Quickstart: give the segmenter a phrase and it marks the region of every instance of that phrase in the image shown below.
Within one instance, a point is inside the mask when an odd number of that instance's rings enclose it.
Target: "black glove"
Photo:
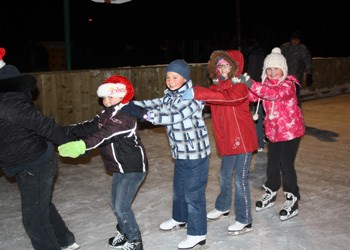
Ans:
[[[312,74],[307,74],[306,77],[306,83],[307,87],[310,87],[312,84],[313,83]]]
[[[79,139],[81,138],[79,138],[74,134],[74,130],[75,126],[73,125],[69,125],[64,127],[65,135],[68,139],[67,138],[67,142],[70,141],[74,141]]]
[[[133,102],[129,102],[128,104],[124,106],[121,110],[121,112],[126,113],[135,118],[139,121],[145,121],[145,119],[147,116],[147,109],[145,109],[139,106],[134,104]]]

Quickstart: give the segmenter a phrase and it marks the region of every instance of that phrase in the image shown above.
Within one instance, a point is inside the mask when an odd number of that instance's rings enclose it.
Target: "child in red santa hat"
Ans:
[[[141,234],[139,227],[131,207],[138,190],[146,175],[148,168],[148,161],[145,150],[137,131],[137,120],[126,112],[121,111],[122,108],[128,105],[134,94],[134,88],[128,79],[119,75],[108,77],[99,87],[96,94],[103,99],[103,104],[106,108],[99,113],[93,120],[88,121],[78,124],[70,125],[70,133],[79,138],[79,140],[66,143],[58,147],[59,154],[64,157],[68,157],[75,158],[88,152],[96,148],[100,149],[101,155],[105,166],[108,171],[113,173],[110,203],[117,220],[117,229],[116,236],[109,239],[108,243],[111,247],[120,249],[139,250],[143,249]]]

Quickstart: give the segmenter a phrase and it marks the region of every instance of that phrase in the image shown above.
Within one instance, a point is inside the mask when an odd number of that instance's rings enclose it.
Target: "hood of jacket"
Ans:
[[[243,71],[244,65],[244,58],[242,53],[238,50],[215,50],[211,55],[208,64],[208,70],[210,79],[214,79],[218,78],[218,74],[217,72],[216,65],[219,59],[223,59],[229,63],[232,67],[231,71],[228,74],[228,78],[231,79],[234,77],[240,77]]]
[[[32,92],[32,91],[36,90],[36,80],[34,76],[30,75],[20,75],[18,76],[12,77],[10,78],[0,79],[0,92]]]

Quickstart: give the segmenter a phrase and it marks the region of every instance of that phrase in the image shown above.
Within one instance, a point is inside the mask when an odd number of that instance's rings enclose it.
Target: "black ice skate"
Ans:
[[[286,196],[286,200],[282,207],[279,214],[280,216],[280,220],[284,221],[293,217],[297,215],[298,213],[298,198],[291,193],[287,192],[284,192],[285,196]]]
[[[143,250],[143,245],[141,240],[138,240],[134,241],[128,241],[121,247],[123,248],[119,248],[117,249],[126,250]]]
[[[115,227],[117,228],[117,232],[115,237],[111,237],[108,242],[110,247],[112,248],[119,249],[124,249],[122,248],[127,241],[127,239],[125,235],[120,232],[120,229],[118,225]]]
[[[266,193],[262,195],[262,196],[256,203],[256,211],[261,211],[265,209],[269,208],[273,206],[276,199],[277,192],[274,192],[270,189],[264,185],[262,185],[262,187],[266,192]]]

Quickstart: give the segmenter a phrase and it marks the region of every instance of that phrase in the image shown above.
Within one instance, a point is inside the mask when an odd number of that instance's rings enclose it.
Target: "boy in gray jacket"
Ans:
[[[182,95],[186,89],[192,88],[192,82],[190,79],[190,74],[189,65],[183,60],[178,59],[170,63],[166,69],[166,77],[165,81],[167,88],[163,97],[150,100],[134,101],[135,104],[148,110],[147,115],[143,118],[155,125],[165,125],[171,149],[172,156],[175,162],[174,170],[173,189],[173,201],[172,218],[164,222],[160,225],[160,230],[170,230],[187,225],[187,237],[179,243],[178,248],[183,249],[192,248],[198,244],[203,245],[206,241],[207,228],[205,188],[207,183],[208,175],[210,148],[208,133],[207,128],[202,115],[202,111],[204,107],[204,102],[193,100],[183,100]]]

